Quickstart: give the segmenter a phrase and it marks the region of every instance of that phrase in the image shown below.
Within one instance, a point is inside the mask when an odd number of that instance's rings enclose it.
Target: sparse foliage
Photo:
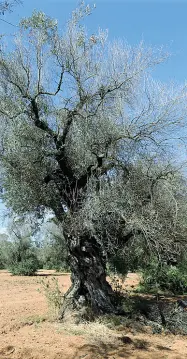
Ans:
[[[11,12],[13,7],[17,4],[19,4],[22,2],[19,0],[12,0],[8,1],[0,1],[0,15],[4,15],[6,11],[7,12]]]

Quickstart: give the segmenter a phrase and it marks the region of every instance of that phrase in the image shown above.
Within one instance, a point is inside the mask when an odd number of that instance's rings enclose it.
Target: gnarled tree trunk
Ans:
[[[69,238],[69,262],[71,270],[71,275],[72,285],[65,295],[60,314],[60,320],[64,317],[69,310],[71,311],[78,312],[79,316],[84,318],[88,316],[88,313],[94,316],[97,315],[107,313],[119,313],[116,304],[116,296],[110,285],[106,279],[106,256],[103,251],[101,246],[95,237],[88,234],[84,235],[77,238]]]

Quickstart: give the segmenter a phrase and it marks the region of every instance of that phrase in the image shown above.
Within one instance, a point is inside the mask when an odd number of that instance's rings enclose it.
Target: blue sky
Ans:
[[[124,0],[119,1],[99,0],[89,2],[96,3],[96,9],[92,15],[88,17],[86,23],[89,29],[93,32],[100,26],[100,27],[109,29],[109,39],[123,37],[131,44],[136,44],[142,40],[149,45],[157,46],[164,45],[170,52],[171,56],[167,63],[159,66],[155,71],[155,77],[164,81],[174,80],[180,82],[187,78],[186,66],[187,62],[187,41],[186,37],[187,33],[187,0],[178,0],[174,1],[170,0],[149,0],[145,1],[139,0]],[[32,11],[35,9],[44,11],[49,15],[57,19],[61,28],[63,27],[71,12],[78,4],[78,0],[71,0],[67,1],[63,0],[23,0],[23,5],[15,7],[12,14],[7,14],[2,18],[15,24],[18,24],[20,18],[31,15]],[[14,33],[17,29],[0,20],[0,33]]]
[[[142,40],[148,45],[159,46],[164,45],[171,55],[165,64],[159,65],[153,74],[156,79],[166,82],[173,80],[180,84],[187,79],[187,0],[180,1],[164,0],[149,0],[145,1],[139,0],[123,0],[119,1],[97,0],[95,1],[90,1],[90,4],[96,3],[96,8],[92,15],[87,18],[86,24],[89,30],[93,33],[99,27],[109,30],[109,39],[124,38],[131,44],[137,44]],[[78,4],[78,0],[71,0],[67,1],[63,0],[23,0],[23,4],[14,8],[13,14],[8,13],[0,17],[6,21],[16,25],[22,17],[30,16],[34,9],[43,11],[47,14],[57,19],[61,29],[64,26],[72,11]],[[4,33],[10,35],[16,33],[16,27],[10,25],[0,20],[0,34]],[[0,205],[0,216],[4,208]]]

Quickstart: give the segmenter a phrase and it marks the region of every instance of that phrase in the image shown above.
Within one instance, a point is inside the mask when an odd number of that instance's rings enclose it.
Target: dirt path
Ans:
[[[54,271],[40,271],[38,276],[34,277],[14,277],[5,271],[0,271],[0,359],[118,359],[122,358],[143,359],[187,359],[187,338],[182,336],[144,334],[135,332],[125,328],[117,335],[122,338],[121,341],[110,341],[109,334],[103,327],[95,326],[95,333],[89,336],[85,335],[86,331],[90,330],[87,325],[82,332],[74,328],[66,330],[66,328],[60,324],[48,320],[48,309],[45,298],[42,293],[37,290],[42,286],[38,283],[45,275],[49,278],[54,275]],[[55,275],[59,282],[59,286],[66,290],[70,284],[70,280],[69,275]],[[131,273],[126,280],[127,289],[137,285],[138,281],[138,277]],[[96,337],[96,341],[93,340],[94,334]]]

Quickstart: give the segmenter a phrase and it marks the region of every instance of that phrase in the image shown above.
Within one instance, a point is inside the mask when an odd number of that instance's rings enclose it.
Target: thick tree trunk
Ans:
[[[106,257],[100,245],[94,236],[84,235],[78,239],[76,238],[69,238],[69,261],[71,269],[71,275],[72,285],[65,295],[60,314],[60,320],[64,317],[68,311],[73,311],[79,313],[79,317],[87,317],[92,314],[93,316],[106,313],[118,313],[116,302],[116,296],[110,285],[106,280]]]

